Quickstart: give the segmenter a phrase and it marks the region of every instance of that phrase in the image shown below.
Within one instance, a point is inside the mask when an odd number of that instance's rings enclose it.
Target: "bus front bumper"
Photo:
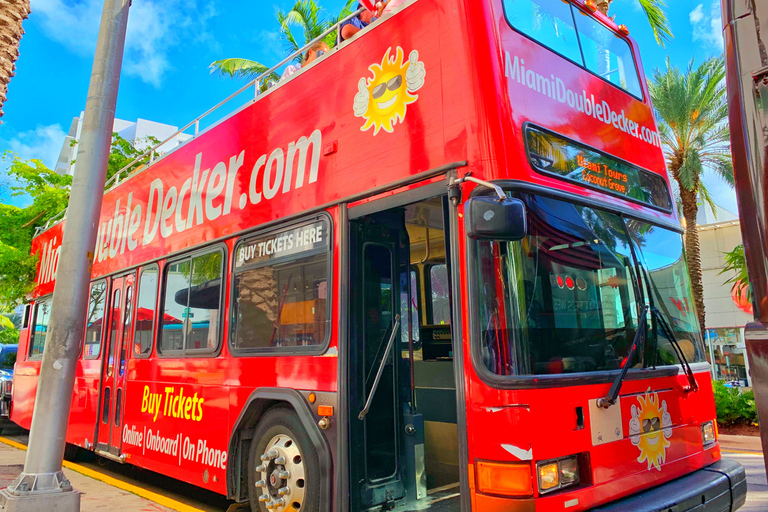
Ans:
[[[595,509],[591,512],[648,512],[660,510],[678,512],[732,512],[743,506],[746,500],[747,487],[745,469],[739,464],[729,460],[723,460],[685,476],[662,485]]]

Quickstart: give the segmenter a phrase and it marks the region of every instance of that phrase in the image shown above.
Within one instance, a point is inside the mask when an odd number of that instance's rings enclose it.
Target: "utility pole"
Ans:
[[[80,511],[80,496],[61,471],[77,361],[81,352],[88,301],[88,290],[109,155],[130,0],[105,0],[87,98],[81,139],[78,144],[77,165],[72,186],[54,292],[51,314],[41,367],[24,470],[11,486],[0,491],[0,511],[7,512],[61,512]]]

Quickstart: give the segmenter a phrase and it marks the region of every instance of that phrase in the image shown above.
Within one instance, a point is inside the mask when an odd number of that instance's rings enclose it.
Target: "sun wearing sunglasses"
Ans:
[[[375,87],[372,92],[372,98],[377,99],[384,95],[387,90],[394,91],[400,88],[403,80],[402,75],[397,75],[385,83],[380,84]]]

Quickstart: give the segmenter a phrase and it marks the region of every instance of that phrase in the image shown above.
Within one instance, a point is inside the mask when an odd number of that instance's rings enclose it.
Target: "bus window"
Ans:
[[[446,325],[450,323],[449,284],[446,264],[430,265],[429,270],[430,304],[430,312],[431,316],[429,325]]]
[[[107,366],[106,376],[112,376],[114,364],[114,357],[113,350],[120,322],[119,314],[120,310],[120,304],[121,290],[118,288],[113,291],[113,301],[112,310],[110,314],[110,330],[108,338],[108,344],[106,348]]]
[[[481,353],[485,367],[497,375],[525,375],[556,374],[616,370],[628,364],[632,367],[643,367],[642,353],[638,351],[632,361],[626,361],[638,326],[631,312],[637,310],[633,262],[627,233],[621,217],[607,212],[541,197],[524,196],[528,209],[528,235],[520,242],[477,242],[476,272],[478,276],[479,326],[482,339]]]
[[[124,373],[125,368],[126,354],[127,346],[130,340],[131,327],[133,303],[133,287],[129,285],[126,290],[126,300],[124,308],[124,317],[123,330],[122,332],[123,338],[120,349],[119,376],[122,377]]]
[[[134,347],[134,356],[139,357],[145,357],[149,355],[152,349],[158,280],[158,267],[150,267],[142,271],[139,279],[138,298],[134,339],[133,343]]]
[[[50,300],[46,300],[37,303],[35,307],[35,319],[33,340],[30,351],[30,358],[41,358],[43,353],[44,348],[47,335],[47,329],[50,316],[50,309],[51,305]]]
[[[233,345],[234,350],[308,350],[325,344],[328,332],[330,310],[327,306],[329,291],[329,224],[322,220],[281,232],[245,240],[236,247],[236,267],[233,286],[234,292],[233,313],[234,329]]]
[[[511,25],[521,32],[567,58],[581,64],[582,60],[570,5],[564,2],[548,0],[504,0],[504,6],[506,15]]]
[[[416,270],[411,269],[407,275],[409,288],[406,288],[405,283],[401,283],[401,311],[406,311],[410,310],[410,331],[414,344],[418,344],[420,337],[419,302],[420,299],[419,294],[418,275]],[[410,341],[408,334],[409,319],[405,316],[402,320],[401,337],[401,342],[407,345]]]
[[[29,304],[24,305],[24,307],[22,327],[22,329],[26,329],[29,327],[29,323],[32,309]]]
[[[165,276],[164,298],[164,309],[161,319],[161,339],[160,350],[164,352],[213,352],[218,346],[221,299],[222,253],[217,251],[184,259],[168,265]]]
[[[102,281],[92,284],[89,297],[89,305],[86,326],[83,357],[86,359],[96,359],[100,356],[105,312],[105,308],[107,297],[107,286],[105,281]]]
[[[192,269],[188,299],[185,334],[185,348],[189,350],[202,349],[215,350],[218,345],[222,267],[222,255],[219,251],[199,256],[192,259]]]
[[[175,299],[178,294],[186,292],[189,287],[189,277],[192,261],[188,259],[171,264],[166,269],[164,291],[165,297],[163,314],[161,320],[162,325],[160,349],[164,352],[179,351],[183,350],[183,336],[182,323],[186,317],[186,301],[182,304],[178,304]]]
[[[591,17],[575,9],[575,17],[586,68],[602,78],[627,91],[638,98],[642,97],[642,92],[630,47],[625,40]]]
[[[504,8],[507,19],[514,28],[534,40],[638,98],[642,98],[642,92],[631,48],[624,39],[580,9],[565,2],[549,0],[504,0]],[[554,87],[547,78],[548,86]]]

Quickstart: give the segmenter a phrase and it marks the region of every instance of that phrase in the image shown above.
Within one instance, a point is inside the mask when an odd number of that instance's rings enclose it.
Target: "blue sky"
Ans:
[[[207,66],[214,60],[226,57],[245,57],[267,64],[276,63],[285,55],[274,14],[277,8],[288,9],[294,0],[261,0],[132,0],[116,117],[127,120],[146,119],[178,126],[182,126],[233,92],[245,83],[211,75]],[[0,129],[0,152],[10,149],[25,159],[40,158],[48,167],[53,167],[72,119],[84,108],[103,0],[31,0],[33,12],[25,23],[16,75],[11,82]],[[668,2],[667,12],[675,37],[664,50],[658,47],[636,0],[615,0],[611,8],[617,22],[627,25],[640,46],[646,74],[651,75],[654,68],[664,66],[668,55],[673,65],[685,67],[693,56],[698,61],[723,52],[719,1],[676,0]],[[715,176],[705,179],[718,203],[736,213],[735,194]],[[23,205],[24,198],[8,198],[7,181],[0,178],[0,201]],[[344,0],[318,0],[330,12],[339,12]]]

